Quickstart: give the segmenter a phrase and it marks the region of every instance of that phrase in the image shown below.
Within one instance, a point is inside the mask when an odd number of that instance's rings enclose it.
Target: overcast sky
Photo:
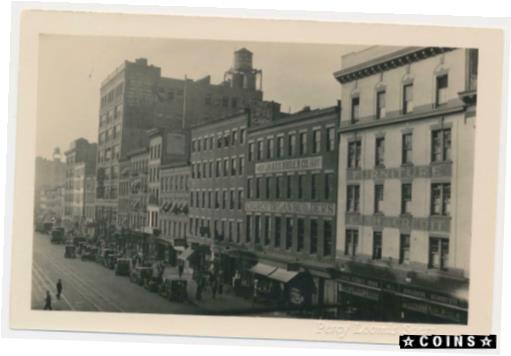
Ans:
[[[296,111],[307,105],[313,108],[333,106],[340,97],[340,86],[333,77],[333,72],[340,69],[341,55],[364,48],[353,46],[297,44],[279,44],[271,43],[133,38],[88,37],[52,35],[43,35],[40,42],[40,65],[38,85],[38,117],[36,155],[50,158],[54,148],[59,146],[64,153],[73,139],[83,137],[92,142],[97,142],[100,82],[125,60],[133,60],[140,57],[147,58],[149,63],[161,67],[162,76],[197,79],[211,74],[213,84],[223,80],[223,74],[232,64],[234,50],[245,47],[253,52],[254,68],[262,69],[264,99],[280,102],[283,111]]]

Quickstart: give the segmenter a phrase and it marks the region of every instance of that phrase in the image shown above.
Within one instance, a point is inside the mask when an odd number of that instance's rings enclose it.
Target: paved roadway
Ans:
[[[128,277],[115,276],[113,271],[91,261],[81,261],[80,258],[70,259],[64,258],[64,245],[51,245],[49,235],[35,233],[34,240],[34,254],[32,270],[32,309],[43,309],[46,290],[51,291],[53,310],[96,311],[154,313],[200,314],[199,307],[186,303],[173,303],[154,293],[150,293],[142,287],[130,282]],[[56,283],[60,277],[63,281],[63,292],[59,301],[56,297]]]

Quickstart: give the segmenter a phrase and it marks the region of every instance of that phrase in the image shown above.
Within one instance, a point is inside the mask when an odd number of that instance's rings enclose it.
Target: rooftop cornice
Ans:
[[[408,47],[377,58],[340,70],[334,73],[334,77],[342,84],[382,72],[412,63],[449,51],[454,50],[454,48],[444,47]]]

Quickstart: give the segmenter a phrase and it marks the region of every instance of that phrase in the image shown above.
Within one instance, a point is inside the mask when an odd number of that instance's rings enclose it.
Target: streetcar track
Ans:
[[[97,305],[94,301],[92,297],[93,296],[88,295],[83,293],[83,289],[79,288],[75,285],[73,285],[76,293],[77,293],[89,303],[97,311],[101,311],[102,308]],[[52,262],[48,261],[48,262],[54,266],[54,265]]]
[[[40,270],[35,262],[33,264],[33,271],[37,274],[38,274],[41,280],[45,285],[47,290],[51,290],[52,288],[52,284],[48,277],[44,272]],[[61,296],[62,300],[66,303],[71,310],[76,310],[62,292]]]
[[[68,267],[67,271],[64,271],[61,266],[52,261],[48,261],[52,266],[62,274],[69,276],[81,289],[82,293],[86,290],[88,291],[87,296],[91,298],[102,299],[102,301],[98,300],[98,302],[103,302],[103,304],[107,304],[114,309],[119,312],[124,312],[124,310],[116,305],[112,300],[99,291],[82,276],[78,275],[72,267]]]

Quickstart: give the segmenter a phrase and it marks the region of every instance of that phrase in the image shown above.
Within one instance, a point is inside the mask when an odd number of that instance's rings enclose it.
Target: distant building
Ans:
[[[195,124],[233,113],[245,107],[254,105],[262,100],[261,82],[258,87],[256,79],[261,77],[261,71],[252,69],[252,54],[245,49],[235,53],[235,64],[226,74],[224,82],[217,84],[211,84],[209,76],[198,80],[166,78],[161,76],[161,68],[147,64],[147,59],[141,58],[133,62],[126,61],[103,81],[100,92],[100,101],[97,168],[97,187],[96,203],[99,215],[110,224],[119,224],[118,218],[119,160],[131,152],[146,145],[146,131],[156,127],[171,129],[187,129]]]
[[[341,84],[343,109],[340,126],[339,201],[337,233],[337,258],[341,273],[339,281],[340,302],[354,306],[370,319],[466,323],[467,312],[473,178],[476,85],[477,81],[477,50],[427,47],[373,47],[366,50],[346,55],[342,58],[342,69],[334,74]]]
[[[86,218],[85,201],[85,184],[87,177],[95,177],[96,169],[96,159],[97,145],[94,143],[89,143],[85,138],[79,138],[71,143],[69,149],[65,152],[66,160],[66,184],[64,216],[70,227],[71,225],[77,228],[83,227]],[[90,213],[90,198],[89,201],[89,209],[88,213]]]
[[[47,192],[52,191],[54,188],[65,185],[66,175],[66,166],[64,162],[62,162],[60,154],[60,148],[55,148],[52,160],[41,157],[36,157],[35,164],[35,183],[34,206],[34,215],[35,219],[43,220],[48,213],[45,209],[45,204],[43,201]]]

